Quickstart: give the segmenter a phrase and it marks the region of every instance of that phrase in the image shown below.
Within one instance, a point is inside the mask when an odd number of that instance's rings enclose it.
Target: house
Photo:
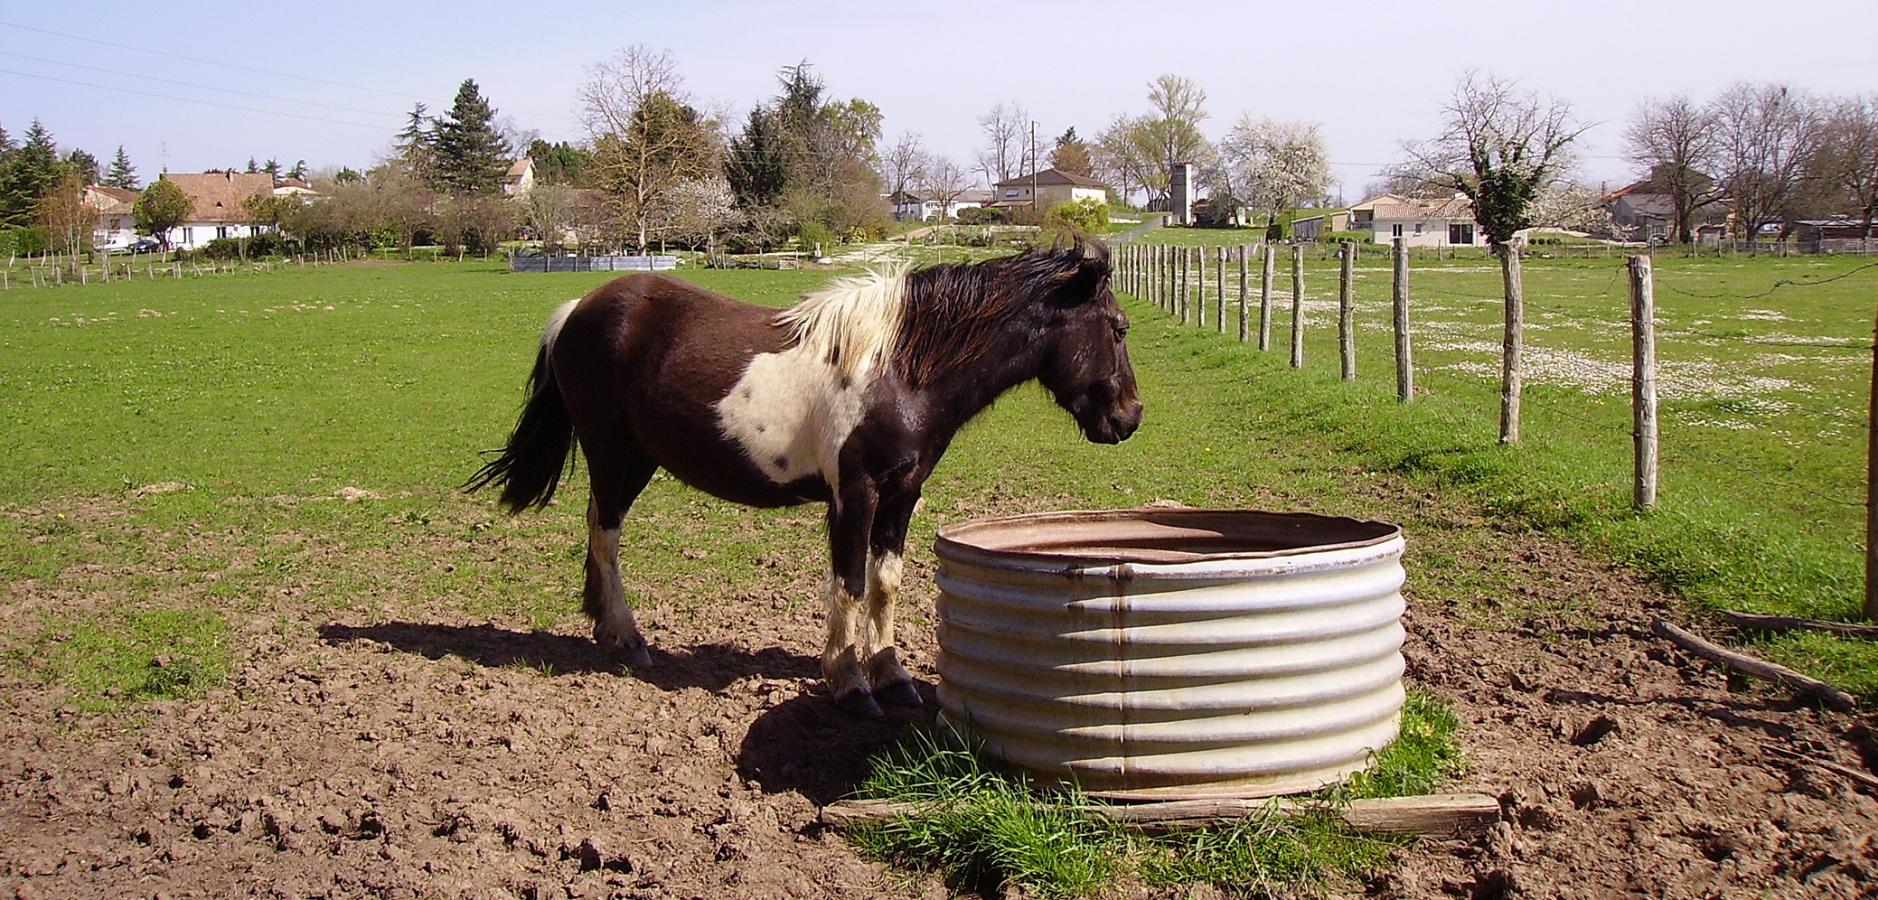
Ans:
[[[276,178],[272,193],[276,197],[294,197],[304,202],[319,199],[323,199],[325,195],[313,187],[311,183],[303,179],[287,177]]]
[[[92,233],[93,246],[100,249],[120,249],[128,247],[136,238],[133,207],[139,195],[136,191],[105,185],[92,184],[85,187],[82,199],[83,206],[95,212],[98,218]]]
[[[1352,206],[1349,212],[1348,230],[1367,231],[1375,243],[1389,243],[1401,236],[1410,247],[1487,246],[1486,236],[1475,220],[1469,201],[1461,195],[1445,198],[1416,198],[1385,194]]]
[[[1292,236],[1295,240],[1306,241],[1320,240],[1328,232],[1348,231],[1351,215],[1348,210],[1333,210],[1321,214],[1297,218],[1291,224]]]
[[[215,172],[196,174],[165,173],[160,177],[175,184],[193,203],[193,211],[183,223],[169,230],[166,241],[171,248],[190,249],[200,247],[217,238],[246,238],[267,231],[269,227],[255,223],[247,208],[249,198],[271,195],[275,188],[273,176],[263,172],[251,173]]]
[[[1794,224],[1793,237],[1802,248],[1814,252],[1851,253],[1870,253],[1878,250],[1878,224],[1873,225],[1869,231],[1864,220],[1841,215],[1826,219],[1797,220]]]
[[[1031,174],[1020,175],[997,183],[994,187],[994,198],[985,205],[996,208],[1028,207],[1033,206],[1041,210],[1063,203],[1087,199],[1106,202],[1108,194],[1107,187],[1101,182],[1091,177],[1064,172],[1051,168]],[[1035,196],[1031,195],[1034,183]]]
[[[534,165],[531,157],[523,157],[512,162],[510,166],[501,179],[500,186],[503,194],[519,198],[524,197],[531,191],[535,183]]]
[[[991,201],[991,192],[986,190],[968,190],[956,196],[941,209],[941,202],[929,192],[913,190],[899,192],[888,197],[896,220],[943,221],[956,218],[962,209],[983,207]]]
[[[1667,243],[1674,239],[1677,223],[1673,196],[1657,187],[1658,181],[1653,178],[1635,182],[1606,195],[1606,202],[1610,205],[1612,221],[1628,239],[1654,244]],[[1728,214],[1725,203],[1710,202],[1696,208],[1691,214],[1691,233],[1700,237],[1724,230]],[[1708,183],[1706,176],[1702,176],[1702,183]]]

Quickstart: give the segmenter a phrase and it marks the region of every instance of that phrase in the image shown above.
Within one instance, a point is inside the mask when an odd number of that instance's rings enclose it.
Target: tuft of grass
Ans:
[[[18,656],[25,667],[47,684],[67,689],[71,704],[84,713],[103,713],[135,700],[189,698],[221,683],[229,667],[226,620],[216,613],[193,609],[135,610],[116,620],[72,619],[48,623],[35,643]]]
[[[1019,889],[1028,897],[1088,896],[1120,877],[1159,887],[1206,883],[1234,892],[1270,892],[1289,885],[1320,885],[1376,870],[1405,839],[1353,833],[1331,814],[1287,818],[1269,814],[1250,816],[1226,827],[1157,835],[1134,834],[1082,810],[1094,802],[1072,787],[1039,790],[1024,774],[1002,767],[971,739],[943,724],[916,730],[878,755],[857,796],[918,804],[919,813],[850,831],[849,837],[868,855],[910,868],[938,872],[954,889],[992,892]],[[1426,694],[1410,692],[1400,738],[1377,754],[1374,766],[1344,784],[1315,794],[1329,808],[1354,799],[1428,792],[1460,770],[1461,756],[1453,737],[1459,723],[1450,710]]]

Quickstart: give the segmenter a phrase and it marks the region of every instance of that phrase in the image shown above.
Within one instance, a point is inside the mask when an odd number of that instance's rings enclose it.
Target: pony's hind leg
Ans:
[[[909,520],[920,496],[918,486],[884,493],[877,509],[870,542],[867,591],[868,625],[866,673],[871,690],[877,700],[894,705],[916,707],[923,705],[914,680],[898,659],[894,625],[895,603],[902,581],[902,559]]]
[[[588,551],[585,564],[584,610],[593,621],[593,637],[603,648],[620,653],[627,666],[637,669],[649,666],[651,661],[645,640],[628,605],[619,569],[619,538],[624,515],[650,479],[656,467],[634,452],[597,461],[589,454],[589,467],[592,490],[588,510]]]

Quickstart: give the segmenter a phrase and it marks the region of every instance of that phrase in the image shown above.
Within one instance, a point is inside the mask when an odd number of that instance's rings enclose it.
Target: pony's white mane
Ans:
[[[904,316],[904,297],[907,266],[895,264],[866,274],[842,278],[777,314],[775,324],[792,329],[798,344],[814,359],[837,359],[837,369],[844,378],[858,381],[884,359],[898,339]]]

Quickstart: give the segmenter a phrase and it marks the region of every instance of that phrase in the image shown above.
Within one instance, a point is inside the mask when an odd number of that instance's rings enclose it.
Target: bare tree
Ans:
[[[1000,102],[977,120],[987,143],[978,156],[978,167],[993,184],[1006,181],[1019,171],[1028,154],[1030,120],[1028,112],[1022,105],[1013,101],[1008,104]]]
[[[970,188],[967,172],[958,164],[948,157],[938,156],[930,160],[920,182],[921,191],[930,199],[939,204],[939,217],[943,222],[951,205]]]
[[[1120,115],[1099,135],[1093,148],[1093,160],[1098,178],[1117,187],[1125,197],[1138,188],[1147,193],[1150,200],[1164,197],[1168,188],[1168,170],[1161,166],[1144,117]]]
[[[537,184],[524,198],[524,210],[525,218],[536,239],[540,240],[549,252],[558,250],[570,225],[574,202],[573,189],[563,184]]]
[[[1739,83],[1723,92],[1711,106],[1717,121],[1717,177],[1735,215],[1736,224],[1751,242],[1765,225],[1776,221],[1793,207],[1805,186],[1804,177],[1821,134],[1818,104],[1809,95],[1784,85]]]
[[[1857,206],[1862,215],[1864,248],[1868,250],[1872,236],[1874,212],[1878,210],[1878,93],[1844,99],[1834,106],[1823,125],[1817,167],[1820,178],[1844,193],[1846,199]]]
[[[36,222],[43,229],[48,244],[57,247],[66,255],[68,264],[75,269],[98,220],[96,210],[85,205],[83,195],[85,183],[81,173],[74,167],[63,167],[61,172],[36,202]]]
[[[1212,161],[1213,149],[1198,127],[1209,116],[1204,107],[1207,93],[1190,79],[1170,74],[1163,74],[1150,83],[1148,97],[1152,112],[1143,124],[1147,132],[1144,137],[1159,151],[1159,168],[1165,172],[1176,164],[1188,162],[1202,167]]]
[[[688,105],[677,70],[669,55],[636,44],[619,52],[614,59],[590,66],[586,83],[580,89],[581,115],[592,142],[596,181],[605,192],[621,235],[633,238],[643,251],[657,222],[670,220],[670,210],[664,209],[675,186],[707,176],[717,165],[715,128]]]
[[[903,132],[881,157],[882,177],[884,186],[890,195],[899,195],[920,182],[929,160],[919,133]]]
[[[1571,169],[1568,147],[1588,127],[1575,122],[1567,102],[1520,90],[1495,76],[1469,71],[1462,76],[1443,112],[1443,131],[1430,142],[1407,145],[1410,170],[1428,184],[1467,196],[1478,222],[1501,261],[1505,307],[1505,319],[1500,442],[1510,444],[1518,442],[1522,385],[1521,356],[1523,345],[1523,280],[1516,234],[1532,225],[1531,213],[1537,196]]]
[[[1722,198],[1715,179],[1702,170],[1714,167],[1719,135],[1717,118],[1713,109],[1697,104],[1688,94],[1645,100],[1633,113],[1625,133],[1627,153],[1632,162],[1642,169],[1653,183],[1654,190],[1669,196],[1674,216],[1672,241],[1685,244],[1693,243],[1696,211]]]
[[[1219,148],[1220,164],[1213,170],[1219,174],[1219,186],[1230,196],[1269,211],[1273,220],[1280,212],[1323,194],[1330,179],[1326,144],[1317,123],[1254,119],[1246,112],[1241,115]]]

